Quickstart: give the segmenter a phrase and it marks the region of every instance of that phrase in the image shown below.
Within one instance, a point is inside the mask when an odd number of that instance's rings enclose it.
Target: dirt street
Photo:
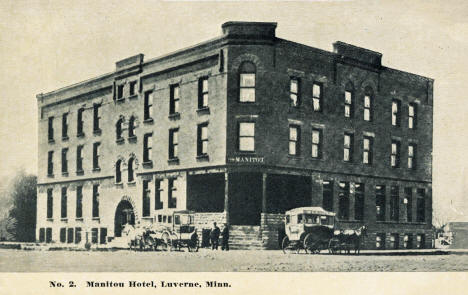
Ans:
[[[374,271],[378,272],[385,271],[403,272],[410,271],[468,271],[468,255],[423,255],[401,256],[374,256],[336,255],[322,254],[318,255],[302,254],[284,254],[280,251],[234,251],[226,252],[201,249],[198,253],[178,252],[144,252],[116,251],[112,252],[38,251],[8,250],[0,250],[0,272],[132,272],[146,272],[185,271],[189,272],[252,271],[318,272],[327,272],[348,271],[361,272]]]

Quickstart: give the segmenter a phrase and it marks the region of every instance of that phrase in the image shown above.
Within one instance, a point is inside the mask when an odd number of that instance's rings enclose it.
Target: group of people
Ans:
[[[222,232],[215,221],[211,230],[210,234],[210,238],[212,250],[218,250],[219,242],[219,238],[221,234],[221,238],[222,236],[221,250],[225,250],[228,251],[229,249],[229,228],[226,222],[224,225]]]

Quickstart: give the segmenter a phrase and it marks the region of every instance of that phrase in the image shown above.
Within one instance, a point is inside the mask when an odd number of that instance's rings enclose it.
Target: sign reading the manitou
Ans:
[[[231,157],[227,157],[227,163],[238,164],[244,164],[242,163],[249,164],[263,164],[264,162],[264,157],[244,156],[229,156]]]

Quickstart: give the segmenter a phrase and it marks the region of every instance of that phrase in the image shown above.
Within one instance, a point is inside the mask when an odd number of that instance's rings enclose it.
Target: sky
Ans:
[[[145,54],[145,59],[153,58],[221,35],[221,24],[227,21],[266,21],[278,23],[277,37],[332,51],[332,42],[339,40],[383,53],[382,63],[386,66],[434,78],[434,118],[433,187],[434,209],[439,220],[468,221],[468,171],[466,155],[468,140],[466,129],[468,120],[465,116],[468,112],[468,84],[464,78],[468,77],[468,1],[303,1],[299,2],[263,1],[214,2],[176,1],[4,1],[0,2],[0,98],[2,113],[0,117],[0,179],[8,179],[20,169],[37,174],[37,127],[38,113],[35,94],[43,93],[113,71],[116,61],[140,53]]]

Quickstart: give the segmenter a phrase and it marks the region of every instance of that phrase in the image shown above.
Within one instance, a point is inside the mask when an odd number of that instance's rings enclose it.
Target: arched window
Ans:
[[[239,102],[255,102],[255,97],[256,75],[256,69],[255,65],[251,62],[245,62],[241,64],[239,71]]]
[[[123,118],[121,118],[117,121],[116,126],[116,139],[117,141],[121,141],[123,139],[122,136],[122,130]]]
[[[128,182],[133,182],[134,180],[134,159],[133,157],[129,159],[128,164]]]
[[[348,82],[345,87],[344,104],[344,116],[348,118],[352,118],[354,114],[354,87],[352,83]]]
[[[131,118],[130,116],[129,122],[128,137],[131,138],[135,137],[135,118],[133,115]]]
[[[372,88],[368,87],[365,88],[364,103],[364,120],[367,121],[372,121],[373,117],[373,96],[374,96]]]
[[[115,168],[115,182],[117,183],[121,183],[122,179],[121,174],[121,165],[122,161],[120,160],[119,159],[116,163]]]

